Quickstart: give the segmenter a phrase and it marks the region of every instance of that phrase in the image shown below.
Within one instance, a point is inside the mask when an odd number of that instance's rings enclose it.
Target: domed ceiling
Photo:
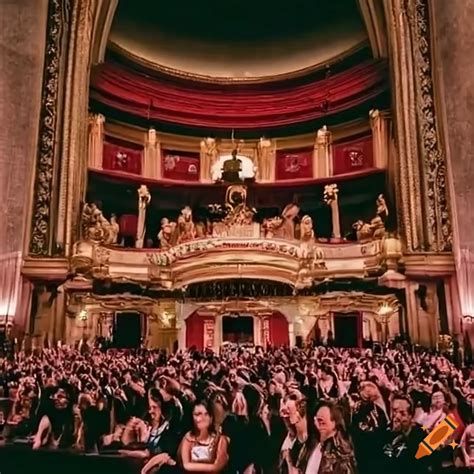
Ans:
[[[254,79],[285,75],[314,68],[351,52],[367,40],[366,30],[358,8],[357,0],[293,0],[289,1],[269,0],[196,0],[181,1],[147,0],[120,0],[113,22],[109,44],[110,48],[137,62],[171,74],[199,79]]]

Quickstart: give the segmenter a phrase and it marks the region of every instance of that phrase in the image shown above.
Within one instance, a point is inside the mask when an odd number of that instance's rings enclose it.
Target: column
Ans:
[[[161,159],[161,147],[158,139],[156,130],[154,128],[150,128],[147,133],[145,144],[144,152],[143,175],[146,178],[159,180],[162,176]]]
[[[399,222],[406,245],[407,252],[451,252],[453,235],[449,191],[446,177],[448,173],[435,92],[436,79],[434,75],[432,40],[437,37],[432,30],[430,11],[431,2],[427,0],[388,0],[383,2],[387,23],[389,42],[389,56],[392,63],[392,86],[394,93],[396,128],[396,186],[399,216]],[[466,10],[460,7],[461,17],[466,18]],[[459,57],[450,51],[446,56]],[[468,75],[458,74],[459,81]],[[465,149],[469,149],[465,141],[461,140]],[[448,4],[443,10],[449,11]]]
[[[374,167],[381,169],[386,169],[388,165],[388,160],[390,144],[390,124],[388,114],[375,109],[369,112],[372,135],[373,147]]]
[[[103,165],[104,132],[105,117],[101,114],[91,114],[89,117],[89,138],[88,161],[89,168],[101,170]]]
[[[332,135],[325,125],[317,131],[313,154],[313,179],[319,179],[326,178],[332,176]]]

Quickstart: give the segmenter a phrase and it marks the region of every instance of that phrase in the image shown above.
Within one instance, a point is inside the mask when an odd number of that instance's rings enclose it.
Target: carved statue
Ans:
[[[340,222],[339,216],[338,195],[339,190],[336,184],[325,185],[324,194],[324,200],[327,205],[331,207],[332,223],[332,237],[335,239],[341,239]]]
[[[100,243],[109,244],[116,243],[118,232],[116,232],[116,228],[103,216],[102,212],[95,203],[89,204],[86,203],[83,208],[81,222],[82,234],[84,239]]]
[[[380,194],[377,199],[376,204],[376,216],[368,223],[359,220],[354,223],[352,227],[356,230],[357,240],[360,242],[365,242],[373,240],[382,240],[386,235],[385,220],[389,213],[387,205],[383,194]]]
[[[223,220],[223,221],[227,226],[240,225],[248,225],[252,224],[254,216],[256,213],[255,209],[247,207],[246,203],[247,195],[247,188],[243,185],[232,185],[227,188],[225,200],[226,204],[227,213]]]
[[[307,215],[306,215],[301,219],[300,230],[300,241],[303,243],[309,243],[314,242],[315,236],[315,234],[313,226],[313,221],[311,217]]]
[[[383,194],[380,194],[377,199],[376,204],[377,208],[376,209],[376,213],[380,218],[384,220],[388,217],[389,213],[387,205]]]
[[[264,238],[268,239],[279,238],[281,229],[283,224],[283,219],[279,216],[265,219],[262,224],[262,229]]]
[[[211,171],[214,165],[218,159],[218,153],[217,144],[215,138],[207,137],[201,141],[200,146],[200,169],[201,181],[206,182],[211,181]]]
[[[300,211],[300,207],[296,204],[292,203],[286,206],[282,212],[282,217],[283,221],[282,226],[282,238],[289,240],[293,240],[295,237],[295,224],[294,222]]]
[[[261,137],[258,143],[258,164],[257,173],[261,182],[274,182],[274,175],[275,153],[274,145],[271,140]]]
[[[195,227],[192,216],[192,212],[191,207],[187,206],[181,210],[181,214],[178,219],[178,244],[191,241],[195,238]]]
[[[174,222],[170,222],[168,218],[161,218],[161,228],[158,234],[158,238],[161,250],[167,250],[172,247],[173,243],[172,239],[176,225]]]
[[[110,244],[112,244],[116,245],[118,242],[118,238],[120,231],[120,227],[117,220],[117,216],[115,214],[111,214],[110,221],[110,234],[109,238],[110,240]]]
[[[146,229],[146,210],[148,206],[151,201],[151,195],[146,185],[141,185],[137,191],[138,195],[138,219],[136,240],[135,247],[138,248],[143,248]]]

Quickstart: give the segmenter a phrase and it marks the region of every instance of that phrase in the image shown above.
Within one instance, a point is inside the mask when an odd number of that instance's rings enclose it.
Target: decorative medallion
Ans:
[[[65,15],[65,0],[50,0],[48,11],[47,40],[46,41],[44,71],[37,160],[34,193],[32,227],[29,250],[32,255],[45,256],[50,253],[50,237],[52,189],[53,183],[53,173],[57,127],[57,109],[59,97],[60,67],[61,46],[63,26],[66,22]]]
[[[428,0],[416,0],[414,12],[414,27],[416,38],[416,46],[414,54],[416,69],[416,79],[418,96],[417,105],[420,139],[426,186],[425,195],[427,206],[427,217],[429,237],[429,250],[436,252],[448,252],[452,251],[453,232],[452,227],[446,170],[446,157],[442,146],[440,142],[436,116],[433,80],[433,69],[431,53],[431,44]]]

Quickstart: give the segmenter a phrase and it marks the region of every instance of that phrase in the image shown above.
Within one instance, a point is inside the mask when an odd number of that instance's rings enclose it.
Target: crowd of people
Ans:
[[[471,473],[474,466],[474,426],[472,422],[474,395],[474,370],[456,368],[448,358],[431,351],[394,343],[370,349],[342,349],[320,346],[303,348],[257,348],[228,347],[219,354],[189,350],[169,355],[161,351],[127,351],[61,347],[34,354],[19,352],[12,358],[0,360],[0,395],[11,402],[10,410],[0,411],[0,425],[6,440],[31,440],[32,449],[70,449],[92,453],[114,453],[140,461],[141,474],[188,472],[246,474],[258,473],[319,474],[422,473],[464,470]],[[415,460],[418,445],[449,413],[459,427],[433,454]]]

